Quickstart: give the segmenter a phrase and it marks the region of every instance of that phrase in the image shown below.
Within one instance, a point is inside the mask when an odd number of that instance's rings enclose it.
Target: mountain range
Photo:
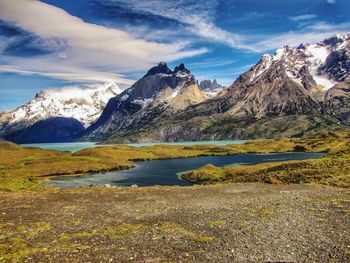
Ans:
[[[66,110],[67,114],[59,114],[58,117],[75,118],[84,126],[69,134],[66,139],[117,142],[164,141],[241,139],[288,137],[297,137],[323,130],[330,130],[350,127],[350,34],[334,36],[316,44],[303,44],[296,48],[285,46],[274,53],[263,55],[258,63],[238,77],[231,86],[224,88],[215,81],[198,82],[190,71],[182,64],[172,70],[163,62],[152,68],[128,89],[116,94],[109,93],[110,98],[107,104],[97,104],[98,110],[88,118],[84,111],[79,115],[73,115]],[[21,116],[24,105],[13,112],[0,114],[0,136],[11,140],[8,131],[29,129],[35,119],[21,121],[17,116]],[[50,111],[49,117],[57,117],[55,111]],[[45,120],[45,116],[40,116],[40,121]]]

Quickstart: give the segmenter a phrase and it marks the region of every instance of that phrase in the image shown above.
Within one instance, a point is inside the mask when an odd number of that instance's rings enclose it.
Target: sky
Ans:
[[[220,84],[229,85],[242,73],[258,62],[263,53],[273,53],[283,45],[296,46],[302,43],[316,43],[333,35],[350,32],[350,0],[344,0],[208,0],[204,1],[194,0],[75,0],[0,0],[0,111],[13,109],[34,97],[36,93],[43,89],[75,86],[90,88],[110,80],[114,81],[124,90],[146,73],[148,69],[162,61],[167,62],[171,69],[183,62],[198,80],[209,79],[217,79]]]

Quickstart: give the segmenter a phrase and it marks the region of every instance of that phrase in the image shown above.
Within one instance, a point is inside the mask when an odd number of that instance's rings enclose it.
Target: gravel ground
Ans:
[[[22,261],[27,262],[216,262],[350,262],[350,190],[323,186],[289,185],[280,186],[255,183],[247,184],[229,184],[206,186],[180,187],[141,187],[129,188],[97,187],[74,189],[51,189],[33,192],[0,192],[0,262]]]

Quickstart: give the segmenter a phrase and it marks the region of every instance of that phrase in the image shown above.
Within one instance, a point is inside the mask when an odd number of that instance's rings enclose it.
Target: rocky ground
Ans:
[[[279,261],[306,262],[350,262],[350,190],[346,189],[322,186],[290,185],[272,185],[255,183],[184,187],[162,187],[130,188],[96,187],[76,189],[51,189],[34,191],[0,192],[0,262],[138,262],[275,262]]]

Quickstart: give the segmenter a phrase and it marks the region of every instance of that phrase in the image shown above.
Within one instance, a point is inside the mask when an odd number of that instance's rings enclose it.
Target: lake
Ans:
[[[321,157],[325,154],[319,153],[282,153],[280,154],[249,154],[217,156],[210,156],[174,159],[169,159],[146,161],[141,161],[135,162],[136,167],[127,170],[115,171],[103,173],[98,173],[82,176],[57,177],[51,179],[43,184],[58,187],[75,187],[93,185],[103,185],[107,184],[119,186],[130,186],[134,184],[141,186],[166,185],[176,185],[185,186],[192,185],[192,183],[181,179],[180,174],[186,171],[193,170],[209,163],[221,167],[232,165],[252,165],[267,162],[271,162],[293,160],[302,160]]]
[[[95,143],[97,142],[70,142],[68,143],[47,143],[25,144],[21,144],[21,146],[26,147],[38,147],[44,149],[54,150],[69,151],[73,152],[78,151],[85,148],[91,148],[101,146],[107,146]],[[138,147],[158,145],[162,145],[166,144],[171,145],[182,145],[187,146],[191,145],[206,144],[221,146],[232,144],[241,144],[247,141],[244,140],[228,140],[224,141],[200,141],[178,142],[164,142],[158,143],[159,142],[148,143],[131,143],[126,145]]]

